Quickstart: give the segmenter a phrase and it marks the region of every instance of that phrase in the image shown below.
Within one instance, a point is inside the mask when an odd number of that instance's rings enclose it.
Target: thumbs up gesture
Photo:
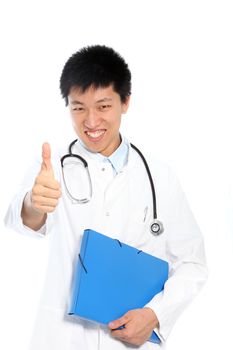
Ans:
[[[54,177],[54,173],[51,161],[51,151],[49,143],[44,143],[42,147],[42,162],[40,171],[37,177],[36,177],[34,185],[31,192],[31,199],[32,207],[39,213],[44,214],[49,213],[54,211],[58,203],[58,201],[61,195],[61,191],[60,184]]]
[[[52,169],[51,158],[51,151],[50,144],[48,143],[44,143],[42,146],[42,157],[41,172],[44,172],[46,176],[51,175],[54,179],[53,167]]]

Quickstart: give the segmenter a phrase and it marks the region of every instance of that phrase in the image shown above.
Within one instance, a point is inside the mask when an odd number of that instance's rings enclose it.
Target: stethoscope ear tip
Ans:
[[[150,226],[150,232],[155,236],[157,236],[163,233],[164,232],[164,228],[162,222],[156,219],[155,219]]]

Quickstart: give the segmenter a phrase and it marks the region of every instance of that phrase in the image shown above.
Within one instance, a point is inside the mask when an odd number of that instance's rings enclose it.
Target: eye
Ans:
[[[106,110],[110,109],[111,107],[111,105],[109,104],[102,104],[104,105],[100,105],[99,108],[99,109],[103,111]]]
[[[74,111],[79,112],[85,111],[84,110],[84,108],[82,107],[75,107],[71,109]]]

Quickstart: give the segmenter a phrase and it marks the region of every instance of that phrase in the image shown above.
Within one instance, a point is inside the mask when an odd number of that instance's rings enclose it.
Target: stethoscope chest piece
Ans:
[[[157,236],[163,233],[164,230],[162,222],[156,219],[155,218],[150,226],[150,232],[155,236]]]
[[[61,160],[62,172],[66,191],[72,202],[72,203],[76,203],[80,204],[89,202],[92,196],[92,184],[87,161],[79,155],[72,153],[72,148],[78,140],[76,139],[70,144],[68,152],[69,153],[62,157]],[[66,164],[71,166],[71,170],[75,164],[76,166],[79,161],[85,171],[86,171],[89,188],[89,192],[87,196],[81,196],[81,198],[78,198],[72,194],[68,187],[66,183],[65,168]],[[149,180],[151,188],[153,204],[153,221],[150,226],[150,232],[155,236],[159,236],[164,232],[164,228],[162,222],[157,219],[156,200],[155,190],[153,180],[150,171],[149,167],[146,160],[140,150],[131,143],[132,148],[136,151],[142,160],[144,164]]]

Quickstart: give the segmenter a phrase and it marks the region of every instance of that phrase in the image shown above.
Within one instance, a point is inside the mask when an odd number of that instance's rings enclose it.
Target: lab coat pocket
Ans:
[[[151,210],[153,210],[147,206],[145,206],[135,211],[133,216],[130,217],[128,223],[128,232],[129,238],[128,240],[129,244],[135,247],[148,253],[158,257],[166,260],[165,247],[165,235],[167,234],[163,233],[157,236],[153,235],[150,230],[150,227],[153,221]]]
[[[126,235],[127,243],[134,246],[134,247],[142,249],[143,247],[147,246],[148,242],[150,239],[150,234],[148,220],[148,210],[149,212],[148,206],[146,206],[133,211],[133,213],[128,217],[127,224],[127,228]]]

